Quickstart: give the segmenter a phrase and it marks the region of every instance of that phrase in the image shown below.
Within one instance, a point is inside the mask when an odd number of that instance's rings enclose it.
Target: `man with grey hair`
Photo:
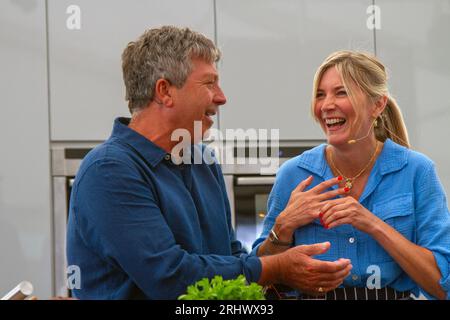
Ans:
[[[83,161],[75,180],[71,197],[67,241],[68,264],[79,266],[81,271],[81,286],[73,290],[74,297],[85,299],[176,299],[190,285],[204,277],[213,278],[216,274],[228,279],[244,274],[248,281],[263,284],[282,283],[312,294],[318,294],[336,288],[351,271],[350,261],[343,259],[333,262],[315,260],[309,256],[324,253],[329,247],[329,243],[295,247],[278,254],[260,257],[247,254],[236,239],[231,225],[230,208],[220,167],[217,163],[209,164],[174,163],[171,159],[171,151],[178,142],[170,139],[175,129],[185,129],[194,136],[194,121],[201,121],[203,135],[213,122],[211,118],[227,100],[219,85],[219,77],[215,65],[221,54],[210,39],[186,28],[166,26],[146,31],[137,41],[129,43],[122,56],[123,76],[132,119],[116,118],[111,137],[89,153]],[[189,144],[200,142],[193,139]]]

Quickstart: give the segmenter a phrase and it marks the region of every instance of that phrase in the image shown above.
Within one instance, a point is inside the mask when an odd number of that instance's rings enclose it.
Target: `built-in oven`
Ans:
[[[263,170],[262,166],[267,165],[271,159],[277,161],[277,168],[286,161],[318,145],[324,141],[313,140],[315,141],[280,141],[275,149],[271,144],[264,146],[270,150],[261,151],[261,145],[250,143],[242,147],[235,147],[234,154],[235,159],[231,163],[223,163],[222,166],[233,218],[232,220],[237,239],[240,240],[244,248],[250,253],[254,241],[261,235],[264,219],[267,213],[267,207],[268,199],[274,183],[276,170],[271,174]],[[258,150],[252,153],[252,147]],[[239,148],[245,148],[240,152]]]
[[[241,242],[244,248],[250,251],[252,245],[255,240],[262,233],[262,224],[267,212],[267,203],[269,195],[275,180],[275,176],[241,175],[233,176],[233,184],[234,194],[235,228],[236,236]]]

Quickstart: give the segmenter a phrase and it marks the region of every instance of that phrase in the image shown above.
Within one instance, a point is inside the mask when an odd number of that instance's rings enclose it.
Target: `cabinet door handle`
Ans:
[[[259,177],[260,176],[252,177],[254,176],[250,176],[246,177],[238,177],[236,180],[236,184],[239,185],[273,185],[275,181],[275,176]]]

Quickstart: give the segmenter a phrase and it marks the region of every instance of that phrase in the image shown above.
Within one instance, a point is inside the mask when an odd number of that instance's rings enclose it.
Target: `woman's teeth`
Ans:
[[[341,125],[345,123],[347,121],[343,118],[327,118],[329,119],[325,119],[325,122],[328,127],[339,125]]]

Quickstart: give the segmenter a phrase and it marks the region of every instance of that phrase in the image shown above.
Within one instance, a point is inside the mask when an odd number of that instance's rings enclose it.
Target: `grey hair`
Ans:
[[[219,60],[221,55],[220,51],[211,40],[199,33],[186,28],[180,28],[173,26],[164,26],[160,28],[148,29],[135,41],[129,43],[122,54],[122,65],[123,77],[126,89],[126,98],[128,105],[131,114],[144,108],[153,100],[155,87],[156,83],[158,79],[165,79],[178,88],[182,87],[192,70],[192,58],[199,58],[209,63],[213,63]]]

